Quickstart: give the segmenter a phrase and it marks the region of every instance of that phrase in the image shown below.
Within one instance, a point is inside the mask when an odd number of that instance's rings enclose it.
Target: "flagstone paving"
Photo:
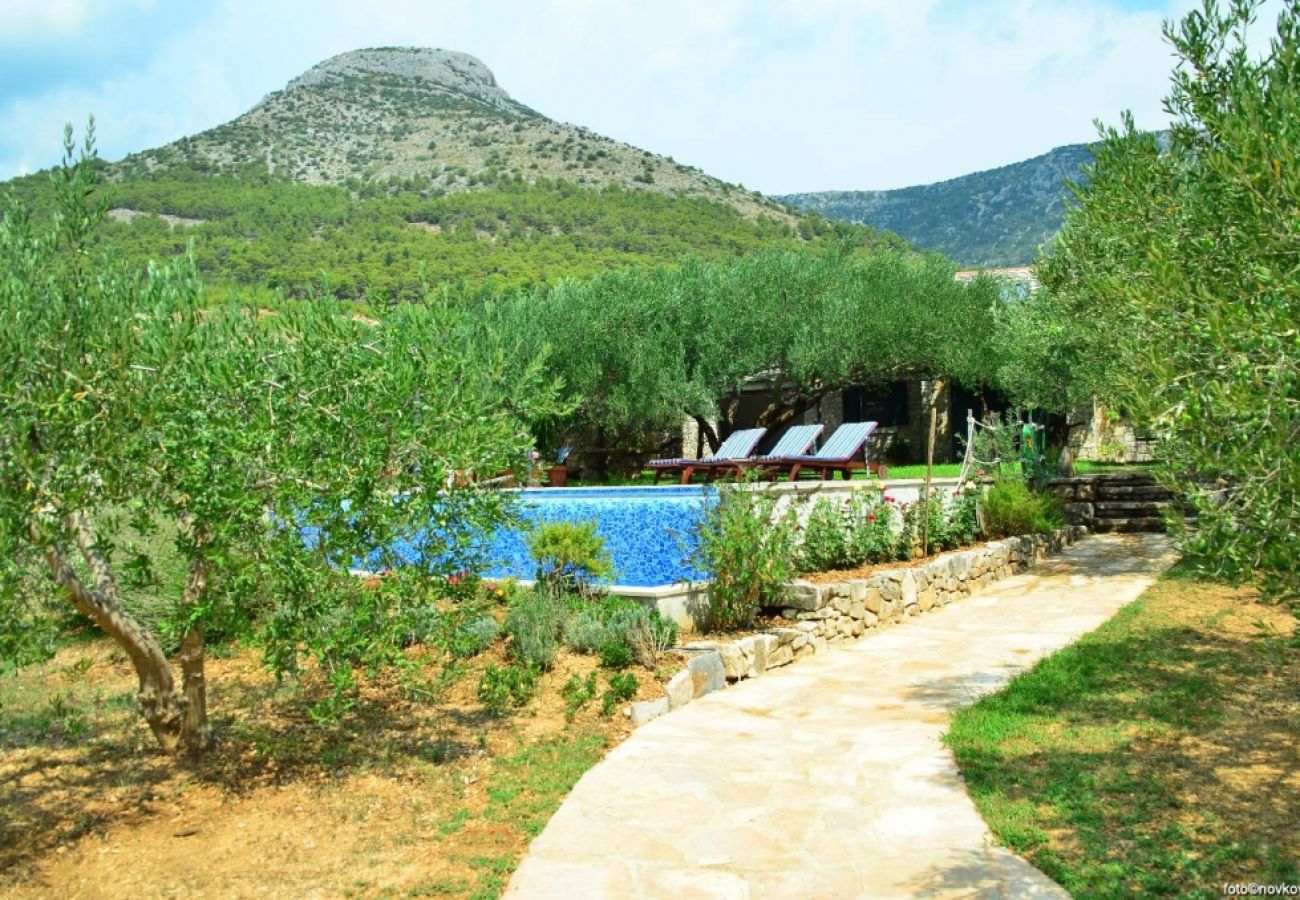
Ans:
[[[966,792],[953,758],[940,741],[951,711],[1004,684],[1011,676],[1095,628],[1143,592],[1176,557],[1162,535],[1092,536],[1024,574],[1006,579],[961,602],[909,619],[904,624],[713,694],[642,727],[582,778],[523,859],[505,894],[522,898],[660,897],[685,898],[886,897],[1066,897],[1065,892],[1028,863],[996,845]]]

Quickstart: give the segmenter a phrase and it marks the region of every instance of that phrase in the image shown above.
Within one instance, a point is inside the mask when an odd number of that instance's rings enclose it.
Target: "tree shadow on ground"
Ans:
[[[243,798],[261,788],[298,782],[328,785],[354,774],[427,771],[464,761],[490,744],[511,738],[512,718],[492,716],[480,707],[464,707],[409,700],[391,683],[366,695],[338,722],[323,727],[310,718],[311,699],[264,681],[240,683],[228,680],[216,687],[213,750],[198,759],[173,759],[158,753],[139,714],[116,699],[105,709],[95,709],[72,731],[59,722],[7,710],[0,714],[0,882],[18,879],[40,859],[81,838],[157,816],[183,790],[196,786],[216,787],[226,798]]]

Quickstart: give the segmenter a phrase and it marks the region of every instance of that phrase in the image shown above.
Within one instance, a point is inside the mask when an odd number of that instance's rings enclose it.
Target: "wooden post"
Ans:
[[[942,379],[932,382],[929,401],[930,411],[929,429],[927,447],[927,464],[924,489],[922,494],[923,508],[923,558],[928,557],[929,553],[929,528],[931,487],[934,451],[936,442],[937,420],[937,401],[943,389]]]

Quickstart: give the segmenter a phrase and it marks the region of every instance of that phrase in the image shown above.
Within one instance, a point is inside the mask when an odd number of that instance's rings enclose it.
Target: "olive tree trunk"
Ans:
[[[63,521],[90,573],[89,584],[73,568],[67,551],[58,541],[45,539],[33,522],[32,539],[40,546],[54,581],[66,592],[72,604],[124,650],[136,671],[139,687],[137,698],[141,711],[160,748],[169,754],[202,752],[211,743],[206,714],[202,628],[192,627],[183,640],[181,657],[186,695],[178,692],[170,664],[157,639],[123,607],[118,586],[109,561],[99,549],[93,532],[84,514],[79,512],[67,515]],[[200,565],[198,572],[192,565],[185,592],[187,601],[195,603],[206,585],[206,569]]]

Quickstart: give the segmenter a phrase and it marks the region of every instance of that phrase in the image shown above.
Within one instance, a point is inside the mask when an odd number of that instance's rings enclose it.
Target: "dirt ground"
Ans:
[[[135,897],[496,896],[521,855],[577,777],[631,730],[621,704],[609,718],[601,715],[599,695],[569,722],[560,688],[570,676],[595,670],[596,659],[564,653],[527,706],[503,717],[488,715],[476,698],[479,675],[488,662],[502,663],[500,647],[466,663],[428,666],[426,682],[414,687],[395,678],[367,681],[362,702],[337,725],[319,726],[307,713],[310,685],[276,684],[251,650],[209,663],[210,710],[219,740],[217,748],[200,762],[174,762],[155,753],[146,727],[131,706],[135,680],[123,656],[104,640],[64,648],[53,660],[0,681],[0,893],[16,897]],[[672,665],[658,673],[634,667],[641,700],[661,695]]]

